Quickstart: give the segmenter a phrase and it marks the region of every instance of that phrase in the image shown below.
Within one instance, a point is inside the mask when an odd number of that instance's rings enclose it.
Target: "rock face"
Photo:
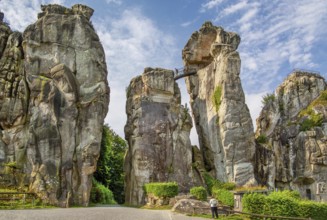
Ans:
[[[299,190],[304,197],[317,200],[327,201],[327,129],[327,87],[325,79],[317,74],[311,73],[304,71],[295,71],[276,89],[275,94],[271,94],[269,98],[266,99],[266,103],[257,121],[257,127],[256,134],[257,138],[256,157],[256,177],[260,183],[265,184],[272,188],[288,189]]]
[[[125,187],[126,203],[136,205],[145,204],[145,197],[143,187],[145,183],[156,182],[176,181],[179,185],[179,191],[188,191],[193,184],[192,157],[192,148],[189,137],[192,125],[192,121],[187,109],[180,104],[180,91],[174,80],[174,74],[171,70],[146,68],[142,75],[132,79],[127,91],[126,111],[127,115],[127,122],[125,128],[125,138],[128,142],[129,147],[128,152],[125,158]]]
[[[209,203],[205,201],[201,201],[193,199],[181,199],[173,206],[172,211],[181,213],[185,214],[189,214],[191,215],[196,214],[200,215],[202,214],[206,215],[211,214],[211,211]]]
[[[253,164],[252,163],[255,147],[253,127],[249,111],[245,103],[244,95],[239,76],[241,63],[239,54],[236,50],[240,42],[240,38],[236,33],[226,32],[223,28],[213,26],[209,21],[203,25],[199,31],[193,33],[183,50],[183,59],[186,70],[197,71],[197,74],[186,78],[187,89],[191,99],[191,105],[197,132],[199,136],[199,142],[205,164],[205,169],[218,179],[222,181],[234,182],[239,185],[255,184]]]
[[[42,12],[38,16],[37,22],[27,27],[23,35],[17,32],[11,33],[10,29],[2,23],[0,29],[0,77],[1,82],[0,109],[1,140],[0,145],[0,162],[16,162],[21,172],[25,174],[25,180],[23,184],[29,184],[29,190],[38,194],[42,199],[59,206],[68,206],[72,204],[84,205],[88,204],[92,175],[96,169],[96,165],[99,154],[103,122],[108,110],[109,98],[109,91],[104,51],[90,21],[93,11],[90,7],[82,5],[75,5],[70,9],[57,5],[42,6]]]

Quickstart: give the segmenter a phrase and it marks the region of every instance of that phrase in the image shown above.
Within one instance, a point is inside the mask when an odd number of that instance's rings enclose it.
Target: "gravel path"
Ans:
[[[32,210],[34,209],[24,210],[0,210],[0,220],[205,220],[202,218],[190,217],[172,212],[168,210],[149,210],[132,208],[122,207],[95,207],[91,208],[66,208],[42,209]]]

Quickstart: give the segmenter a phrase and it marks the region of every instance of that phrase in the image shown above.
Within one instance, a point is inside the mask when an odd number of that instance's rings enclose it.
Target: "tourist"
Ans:
[[[211,208],[212,217],[213,219],[216,215],[216,218],[218,218],[218,212],[217,205],[218,207],[218,202],[215,198],[211,198],[213,199],[210,199],[209,203]]]

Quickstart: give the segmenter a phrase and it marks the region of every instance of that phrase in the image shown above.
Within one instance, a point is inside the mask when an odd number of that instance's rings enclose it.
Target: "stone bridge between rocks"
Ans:
[[[179,69],[175,68],[174,75],[174,79],[175,81],[182,78],[193,75],[197,74],[197,70],[193,69],[177,68]]]

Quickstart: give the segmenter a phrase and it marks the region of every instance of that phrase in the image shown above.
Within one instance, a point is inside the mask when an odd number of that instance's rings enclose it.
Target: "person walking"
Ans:
[[[216,215],[216,218],[218,218],[218,211],[217,207],[218,205],[218,201],[214,198],[212,198],[213,199],[210,199],[209,203],[210,205],[212,216],[213,219]]]

